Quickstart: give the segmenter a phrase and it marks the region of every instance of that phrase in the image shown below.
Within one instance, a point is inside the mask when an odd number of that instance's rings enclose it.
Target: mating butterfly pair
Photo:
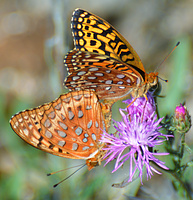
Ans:
[[[72,28],[72,32],[74,39],[75,49],[69,52],[64,61],[69,73],[64,85],[72,91],[67,94],[61,95],[59,98],[52,102],[33,109],[21,112],[12,117],[10,121],[12,128],[23,140],[35,147],[49,153],[63,157],[77,159],[85,159],[88,169],[92,169],[96,165],[100,164],[105,153],[102,149],[105,144],[99,143],[103,130],[108,131],[111,119],[111,106],[117,100],[123,98],[129,94],[136,98],[146,95],[147,91],[153,86],[157,84],[157,73],[146,73],[138,55],[127,41],[109,24],[104,20],[88,12],[81,9],[76,9],[73,14],[71,24]]]

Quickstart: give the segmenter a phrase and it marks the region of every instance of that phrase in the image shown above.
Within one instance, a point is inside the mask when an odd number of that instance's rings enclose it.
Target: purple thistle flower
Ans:
[[[130,165],[129,178],[128,182],[131,182],[134,175],[138,168],[139,171],[139,176],[142,184],[142,177],[144,165],[146,167],[147,175],[147,179],[153,175],[152,171],[162,174],[149,164],[152,161],[162,168],[168,170],[168,168],[163,164],[165,163],[153,156],[162,155],[167,155],[170,153],[160,153],[149,151],[157,145],[161,145],[166,138],[167,140],[170,135],[165,135],[160,132],[159,131],[162,126],[158,126],[163,118],[157,120],[157,116],[155,113],[156,107],[153,98],[148,93],[148,101],[143,97],[137,98],[128,108],[124,109],[119,109],[122,116],[122,121],[118,122],[114,121],[118,126],[114,126],[116,130],[116,135],[105,132],[104,131],[101,141],[107,144],[107,147],[103,149],[108,151],[104,157],[106,161],[105,165],[116,158],[116,161],[114,169],[112,173],[118,169],[128,160],[130,161]],[[130,104],[135,98],[124,101],[125,103]],[[127,114],[123,113],[127,111]],[[132,167],[135,163],[134,168]]]

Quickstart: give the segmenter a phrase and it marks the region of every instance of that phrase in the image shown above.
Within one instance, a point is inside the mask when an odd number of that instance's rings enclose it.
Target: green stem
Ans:
[[[166,172],[171,174],[180,184],[181,186],[186,192],[188,200],[192,200],[191,194],[188,187],[187,186],[181,179],[182,178],[177,175],[180,173],[176,173],[176,170],[167,170],[160,167],[155,163],[154,163],[157,167]],[[186,168],[192,164],[193,164],[193,160],[192,162],[191,160],[190,165],[188,163],[187,166],[183,166]]]

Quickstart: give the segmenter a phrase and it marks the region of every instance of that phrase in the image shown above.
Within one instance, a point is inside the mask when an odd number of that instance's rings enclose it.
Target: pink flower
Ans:
[[[173,125],[176,130],[180,133],[187,133],[191,127],[191,118],[188,111],[187,111],[186,107],[181,104],[180,105],[176,107],[175,112],[173,119]]]
[[[157,116],[155,112],[156,107],[153,98],[148,94],[148,101],[143,97],[137,98],[135,102],[125,109],[119,109],[122,116],[122,122],[113,121],[118,125],[114,125],[115,129],[117,130],[115,135],[104,132],[101,141],[107,143],[107,147],[103,149],[108,151],[107,152],[104,158],[106,161],[105,165],[115,159],[116,159],[115,167],[112,173],[118,169],[128,160],[130,161],[129,174],[129,178],[128,182],[131,182],[136,170],[139,170],[139,176],[142,184],[142,177],[144,166],[146,167],[147,179],[153,175],[153,171],[159,174],[162,174],[149,164],[153,162],[163,169],[169,169],[162,162],[154,156],[167,155],[170,153],[162,153],[152,152],[152,147],[153,149],[156,145],[160,145],[171,135],[165,135],[160,132],[160,123],[163,118],[157,120]],[[134,99],[123,101],[129,105]]]

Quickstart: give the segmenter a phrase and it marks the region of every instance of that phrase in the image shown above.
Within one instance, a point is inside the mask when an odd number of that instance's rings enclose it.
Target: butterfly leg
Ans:
[[[146,94],[142,95],[144,96],[147,101],[148,101],[147,95]]]
[[[136,101],[137,97],[127,106],[127,108],[131,105]]]

